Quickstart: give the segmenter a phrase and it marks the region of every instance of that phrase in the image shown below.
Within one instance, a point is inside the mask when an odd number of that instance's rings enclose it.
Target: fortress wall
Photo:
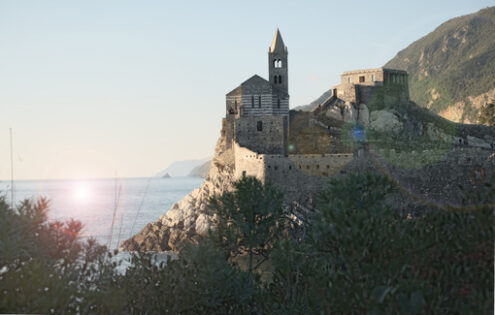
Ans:
[[[341,83],[344,84],[349,84],[349,83],[365,85],[382,85],[384,80],[384,74],[383,69],[370,69],[366,70],[346,72],[341,75]],[[360,82],[359,78],[365,76],[365,82]],[[374,80],[372,79],[374,75]]]
[[[336,88],[337,92],[336,98],[337,97],[347,102],[351,102],[355,103],[356,101],[356,86],[353,84],[343,83],[341,84],[333,87],[334,91]]]
[[[285,153],[287,134],[286,134],[288,122],[288,115],[263,115],[261,116],[246,116],[241,119],[235,120],[235,141],[239,143],[240,146],[248,148],[256,152],[263,152],[275,154],[281,154]],[[258,123],[261,122],[261,130],[258,130]]]
[[[238,143],[234,143],[235,167],[234,178],[237,179],[242,177],[242,175],[250,176],[254,176],[263,182],[265,181],[264,164],[264,154],[257,154],[257,153],[239,145]]]
[[[224,136],[226,140],[225,144],[226,146],[225,150],[226,149],[230,149],[232,145],[234,138],[234,121],[235,119],[233,115],[226,114],[226,118],[222,119],[222,132],[221,130],[222,136]]]
[[[264,169],[266,180],[270,180],[277,187],[286,193],[287,197],[294,200],[298,198],[305,198],[310,193],[311,195],[325,187],[330,177],[344,169],[353,158],[353,154],[307,154],[303,155],[291,155],[287,156],[277,155],[264,155]]]

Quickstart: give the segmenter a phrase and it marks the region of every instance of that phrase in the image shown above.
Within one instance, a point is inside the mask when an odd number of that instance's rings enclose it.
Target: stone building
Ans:
[[[257,75],[252,76],[226,95],[226,111],[225,126],[227,142],[231,147],[235,141],[242,147],[247,147],[259,153],[286,154],[289,120],[288,68],[288,52],[278,28],[268,52],[269,81]]]
[[[352,159],[353,154],[348,151],[332,152],[326,149],[322,150],[327,145],[319,143],[305,150],[297,150],[301,145],[288,143],[290,130],[299,131],[290,123],[288,84],[288,51],[282,39],[281,32],[277,29],[268,51],[268,81],[257,75],[252,76],[226,95],[226,116],[223,121],[222,133],[225,138],[225,150],[233,151],[234,173],[234,178],[238,178],[244,175],[256,177],[263,181],[270,180],[280,188],[287,193],[299,193],[304,194],[302,187],[306,190],[317,190],[325,184],[329,176],[343,168]],[[330,129],[326,127],[316,126],[326,135]],[[325,143],[327,137],[321,137]]]

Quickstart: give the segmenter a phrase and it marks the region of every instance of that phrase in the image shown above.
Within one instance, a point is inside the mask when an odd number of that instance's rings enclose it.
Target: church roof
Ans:
[[[280,52],[284,52],[286,49],[280,32],[278,28],[277,28],[269,50],[270,53],[277,51]]]
[[[273,92],[278,92],[277,94],[281,95],[282,96],[288,96],[288,93],[285,92],[265,79],[256,74],[246,80],[237,87],[227,94],[226,95],[226,96],[230,96],[237,95],[241,94],[242,92],[243,87],[251,86],[255,86],[259,88],[271,88]]]

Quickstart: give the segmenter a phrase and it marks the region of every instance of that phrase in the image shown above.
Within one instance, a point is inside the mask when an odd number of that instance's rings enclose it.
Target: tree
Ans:
[[[233,184],[234,189],[211,199],[210,204],[215,213],[216,230],[212,234],[213,238],[219,246],[225,249],[231,258],[240,255],[247,255],[249,260],[248,265],[249,273],[258,268],[267,258],[276,240],[280,235],[283,225],[282,221],[283,211],[283,194],[274,187],[271,183],[263,184],[257,178],[244,176]],[[253,267],[253,260],[255,256],[260,259]]]

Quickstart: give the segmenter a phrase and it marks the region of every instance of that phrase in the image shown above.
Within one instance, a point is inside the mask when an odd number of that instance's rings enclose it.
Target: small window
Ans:
[[[280,98],[278,98],[277,101],[277,108],[280,108],[281,102],[280,103]]]
[[[258,98],[258,105],[260,109],[261,107],[261,94]]]
[[[278,77],[278,83],[281,84],[282,84],[282,77],[280,74]]]
[[[245,177],[246,175],[246,171],[242,171],[242,176]]]
[[[292,168],[291,164],[290,166],[289,164],[289,170],[293,169]]]
[[[254,96],[251,96],[251,103],[253,109],[254,107]]]
[[[352,77],[348,77],[348,83],[352,83]]]
[[[258,121],[257,124],[257,131],[262,131],[263,127],[263,125],[262,121]]]
[[[276,74],[274,77],[274,83],[277,84],[278,82],[277,83],[278,79],[278,77]]]
[[[365,82],[365,76],[360,76],[359,79],[360,84],[361,83]]]
[[[372,74],[372,82],[375,82],[376,78],[375,79],[375,74]]]
[[[277,59],[274,59],[273,62],[273,67],[276,68],[278,67],[278,64]]]

